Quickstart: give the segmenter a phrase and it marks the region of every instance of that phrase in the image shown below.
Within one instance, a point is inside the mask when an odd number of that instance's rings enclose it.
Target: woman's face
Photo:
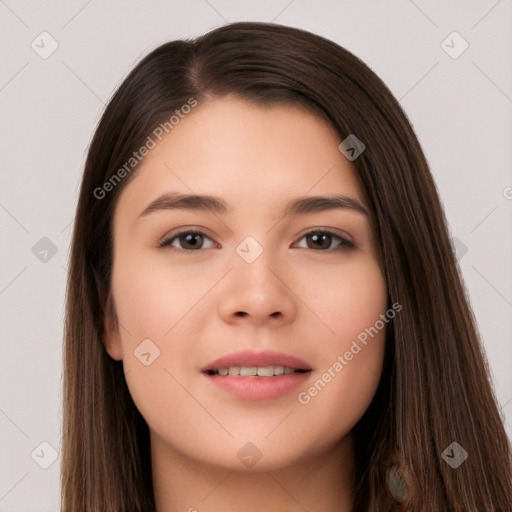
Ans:
[[[368,216],[364,212],[365,196],[352,164],[338,149],[341,139],[325,120],[300,108],[285,106],[262,107],[226,96],[195,107],[145,158],[121,194],[114,215],[114,259],[111,285],[119,329],[108,323],[105,344],[111,357],[123,361],[126,380],[134,402],[150,427],[153,449],[235,470],[272,470],[328,453],[349,433],[370,404],[377,387],[383,363],[387,293]],[[209,196],[201,200],[183,196]]]

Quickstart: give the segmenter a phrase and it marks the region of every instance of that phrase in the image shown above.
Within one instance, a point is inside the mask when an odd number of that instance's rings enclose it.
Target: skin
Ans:
[[[149,425],[155,497],[158,512],[193,511],[350,511],[354,456],[351,430],[369,406],[377,388],[383,364],[385,327],[306,405],[298,402],[298,393],[311,387],[350,347],[353,340],[386,312],[386,288],[369,219],[355,210],[339,209],[282,217],[285,201],[305,196],[343,194],[367,206],[366,196],[350,161],[339,151],[340,137],[326,120],[304,109],[284,105],[263,107],[229,96],[198,105],[147,156],[121,194],[114,213],[114,258],[111,288],[119,327],[107,318],[105,346],[111,358],[123,361],[127,383],[135,404]],[[303,358],[313,369],[304,384],[284,397],[268,400],[243,400],[213,386],[201,373],[202,368],[217,357],[240,349],[277,350]],[[207,194],[223,198],[233,210],[226,214],[184,210],[160,210],[138,218],[147,205],[164,192]],[[352,241],[357,246],[339,248],[336,236],[325,250],[304,234],[317,228],[327,229]],[[178,228],[196,228],[207,236],[194,242],[200,249],[189,249],[184,238],[175,238],[172,247],[157,246]],[[235,248],[248,236],[253,236],[264,250],[252,264],[242,260]],[[133,354],[142,340],[149,338],[161,354],[147,367]],[[243,464],[236,454],[250,441],[262,455],[251,468]]]

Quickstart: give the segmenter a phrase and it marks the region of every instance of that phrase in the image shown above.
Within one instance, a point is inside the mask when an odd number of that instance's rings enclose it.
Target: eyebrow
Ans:
[[[224,200],[215,196],[204,195],[173,193],[169,193],[161,196],[150,203],[139,216],[138,219],[157,211],[168,210],[197,210],[221,214],[226,214],[232,212],[232,207]],[[285,205],[283,216],[313,213],[329,210],[338,209],[345,209],[355,211],[369,217],[369,213],[366,207],[355,199],[342,195],[332,195],[328,196],[311,196],[298,198],[290,201]]]

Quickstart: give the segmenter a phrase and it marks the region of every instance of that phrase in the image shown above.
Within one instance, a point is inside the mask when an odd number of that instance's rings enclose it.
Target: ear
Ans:
[[[116,314],[111,292],[109,292],[106,302],[104,312],[104,330],[102,338],[102,342],[107,352],[113,360],[121,361],[123,358],[123,354],[121,338]]]

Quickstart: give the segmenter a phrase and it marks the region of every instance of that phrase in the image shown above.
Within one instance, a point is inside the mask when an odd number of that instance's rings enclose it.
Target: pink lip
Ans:
[[[259,352],[247,350],[244,350],[221,356],[210,363],[202,369],[203,372],[210,369],[226,368],[232,366],[286,366],[294,369],[311,370],[311,366],[301,358],[287,354],[275,351],[263,351]]]
[[[278,398],[289,393],[310,377],[311,373],[307,372],[305,373],[297,373],[272,377],[238,376],[226,376],[202,374],[210,382],[221,389],[241,398],[257,400],[268,400]]]
[[[202,375],[217,387],[234,395],[246,399],[267,400],[281,397],[289,393],[310,377],[312,368],[308,363],[297,357],[274,351],[255,352],[251,351],[239,351],[216,359],[202,370]],[[306,371],[302,372],[271,377],[243,376],[229,376],[211,375],[206,371],[233,366],[283,366]]]

